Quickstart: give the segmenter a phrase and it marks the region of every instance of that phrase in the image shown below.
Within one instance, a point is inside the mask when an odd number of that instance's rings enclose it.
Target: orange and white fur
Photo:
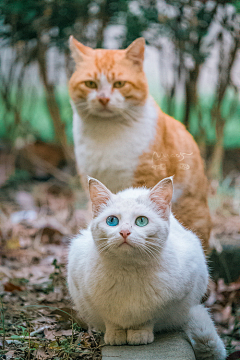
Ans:
[[[139,188],[130,188],[116,194],[111,193],[103,184],[90,177],[89,188],[93,209],[93,219],[89,225],[88,229],[83,230],[72,242],[70,246],[68,266],[68,281],[70,293],[80,317],[91,327],[105,332],[104,340],[106,344],[117,345],[127,344],[136,345],[152,343],[154,339],[154,331],[182,330],[186,332],[193,346],[197,360],[209,359],[214,360],[224,360],[226,355],[223,343],[218,335],[208,312],[200,302],[207,289],[208,275],[205,257],[199,240],[196,235],[182,226],[171,213],[171,200],[173,191],[172,178],[162,179],[153,189]]]
[[[112,50],[98,49],[94,50],[82,44],[70,36],[70,48],[76,64],[76,69],[69,82],[69,91],[72,99],[73,117],[73,130],[76,158],[79,172],[84,184],[87,175],[97,178],[105,184],[111,191],[116,192],[131,186],[136,187],[141,186],[152,187],[160,180],[168,176],[174,175],[175,187],[173,198],[173,211],[177,219],[184,225],[196,233],[201,239],[205,250],[207,249],[211,223],[207,201],[207,180],[204,174],[204,168],[198,147],[193,138],[181,123],[162,112],[149,94],[147,81],[143,68],[145,42],[143,38],[136,39],[126,50]]]

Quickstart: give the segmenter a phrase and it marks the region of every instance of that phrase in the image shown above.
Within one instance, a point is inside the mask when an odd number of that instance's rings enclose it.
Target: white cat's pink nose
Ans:
[[[106,106],[110,100],[110,98],[106,97],[98,97],[99,102],[104,106]]]
[[[128,230],[122,230],[121,229],[120,234],[125,240],[127,237],[128,236],[132,233]]]

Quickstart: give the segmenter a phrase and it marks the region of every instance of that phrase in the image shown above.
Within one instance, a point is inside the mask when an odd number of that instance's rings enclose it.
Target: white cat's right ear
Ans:
[[[89,177],[88,176],[89,189],[90,197],[92,204],[92,209],[94,218],[95,217],[99,214],[103,206],[107,204],[107,202],[111,199],[112,195],[111,191],[107,189],[108,188],[99,181],[93,178]]]
[[[82,62],[84,58],[84,57],[92,55],[94,50],[89,47],[84,45],[78,41],[71,35],[69,38],[69,47],[71,51],[71,54],[76,64]]]
[[[160,212],[162,217],[166,219],[170,218],[169,217],[171,207],[171,203],[173,192],[173,177],[169,177],[164,179],[159,182],[151,189],[150,194],[149,196],[151,201],[154,202]]]

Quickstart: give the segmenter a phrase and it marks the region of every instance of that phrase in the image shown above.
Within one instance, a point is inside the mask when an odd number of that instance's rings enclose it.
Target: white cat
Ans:
[[[68,280],[70,293],[80,315],[89,326],[105,332],[105,344],[116,345],[128,344],[135,345],[151,343],[154,339],[154,331],[172,330],[179,329],[184,330],[191,341],[198,359],[224,359],[226,355],[223,343],[218,335],[208,312],[200,302],[207,288],[208,280],[208,271],[203,251],[199,239],[190,231],[185,229],[174,217],[171,212],[171,200],[173,191],[172,178],[167,178],[161,181],[151,190],[144,188],[131,188],[113,195],[102,183],[90,177],[89,182],[90,197],[92,202],[94,217],[88,229],[84,230],[73,241],[70,246],[68,270]]]

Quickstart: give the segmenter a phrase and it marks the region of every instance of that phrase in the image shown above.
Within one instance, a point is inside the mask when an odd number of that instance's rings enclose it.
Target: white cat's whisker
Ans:
[[[101,252],[107,249],[112,245],[110,244],[102,244],[104,245],[100,244],[98,248],[99,248]]]
[[[132,240],[132,243],[136,245],[136,247],[142,254],[146,254],[147,256],[151,258],[155,258],[155,260],[159,261],[158,257],[156,256],[160,253],[161,249],[161,245],[160,247],[159,244],[151,243],[152,244],[146,243],[140,243],[137,241]]]
[[[145,247],[146,251],[150,252],[151,254],[159,260],[159,255],[161,251],[160,249],[153,248],[149,246],[147,246]]]
[[[140,243],[139,241],[131,239],[131,243],[133,244],[135,249],[136,249],[140,252],[143,257],[146,255],[150,258],[155,258],[155,260],[158,260],[157,256],[152,249],[149,249],[146,245],[145,243]]]
[[[153,245],[157,247],[162,247],[160,248],[164,247],[159,243],[159,239],[156,235],[156,237],[152,237],[152,236],[150,237],[146,237],[145,239],[147,244],[149,244]]]
[[[118,244],[110,243],[103,243],[105,244],[101,244],[98,249],[99,249],[99,253],[102,254],[100,253],[107,252],[110,248],[111,250],[118,247]],[[101,239],[108,240],[107,238],[103,238]]]
[[[146,243],[146,247],[147,246],[157,251],[161,251],[162,248],[163,250],[163,246],[159,245],[161,244],[152,243],[147,241]]]
[[[141,247],[137,247],[138,250],[143,258],[145,257],[145,253],[143,249]]]
[[[155,253],[150,249],[146,247],[144,247],[144,250],[147,255],[152,259],[153,257],[158,263],[159,259]]]

